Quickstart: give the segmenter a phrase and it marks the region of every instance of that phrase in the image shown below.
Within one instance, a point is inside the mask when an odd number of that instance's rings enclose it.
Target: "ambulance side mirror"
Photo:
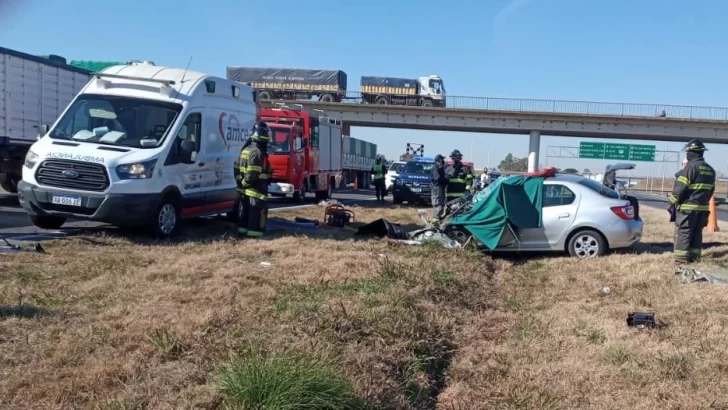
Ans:
[[[196,160],[196,145],[192,140],[187,139],[182,141],[180,145],[179,155],[179,159],[181,163],[188,164],[193,164]]]

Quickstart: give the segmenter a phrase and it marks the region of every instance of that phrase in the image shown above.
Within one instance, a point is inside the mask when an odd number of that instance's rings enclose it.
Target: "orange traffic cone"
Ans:
[[[716,204],[714,196],[711,197],[709,204],[709,218],[707,228],[708,232],[719,232],[719,229],[717,221],[717,213]]]
[[[358,190],[358,177],[355,177],[354,185],[353,190]]]

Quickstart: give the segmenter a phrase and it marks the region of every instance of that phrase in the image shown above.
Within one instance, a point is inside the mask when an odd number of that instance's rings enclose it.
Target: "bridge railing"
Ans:
[[[601,115],[621,117],[664,117],[678,119],[711,120],[728,121],[728,108],[696,106],[600,102],[584,101],[498,98],[486,97],[453,96],[447,95],[445,108],[486,110],[514,112],[549,113],[596,115]],[[342,103],[364,103],[360,92],[348,92],[344,95],[334,97]],[[277,96],[276,100],[301,100],[300,95],[294,92],[287,92]],[[316,97],[312,100],[316,102]]]

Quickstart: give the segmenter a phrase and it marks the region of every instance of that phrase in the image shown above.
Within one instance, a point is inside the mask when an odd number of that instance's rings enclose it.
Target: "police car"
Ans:
[[[431,204],[431,193],[432,169],[435,165],[434,157],[427,157],[421,156],[409,161],[400,169],[399,176],[395,179],[392,190],[394,204],[401,204],[402,202]]]

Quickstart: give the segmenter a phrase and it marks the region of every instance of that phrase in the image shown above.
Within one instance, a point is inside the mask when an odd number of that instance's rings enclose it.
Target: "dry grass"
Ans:
[[[314,391],[327,391],[330,406],[357,408],[477,409],[489,408],[683,408],[728,406],[728,356],[723,352],[728,318],[726,289],[718,285],[677,285],[673,280],[669,241],[672,233],[664,211],[645,207],[646,243],[634,253],[621,253],[591,261],[577,261],[562,256],[496,259],[463,251],[397,245],[381,240],[354,241],[347,233],[328,232],[328,238],[285,235],[258,241],[237,241],[217,234],[226,230],[222,222],[205,222],[189,231],[205,240],[193,240],[191,236],[174,243],[148,243],[137,237],[103,233],[49,243],[48,255],[22,254],[0,256],[0,408],[174,409],[243,406],[264,396],[275,402],[277,390],[249,392],[252,385],[272,386],[284,376],[310,397]],[[356,208],[358,219],[365,221],[381,217],[408,224],[418,222],[414,209],[392,207],[377,210]],[[627,311],[652,311],[669,326],[657,331],[634,331],[626,327]],[[728,245],[707,249],[706,259],[717,264],[727,264]],[[270,215],[323,218],[322,207]],[[706,232],[706,241],[726,243],[727,234]],[[311,358],[312,368],[302,368],[300,358]],[[609,296],[600,296],[602,286],[612,287]],[[291,366],[292,372],[280,372],[281,366]],[[305,384],[295,374],[307,375]]]
[[[659,191],[670,192],[674,184],[675,180],[674,178],[658,178],[640,181],[634,186],[628,189],[639,191]],[[728,182],[724,181],[716,181],[716,196],[724,197],[728,191]],[[624,179],[625,177],[618,177],[618,179]]]

